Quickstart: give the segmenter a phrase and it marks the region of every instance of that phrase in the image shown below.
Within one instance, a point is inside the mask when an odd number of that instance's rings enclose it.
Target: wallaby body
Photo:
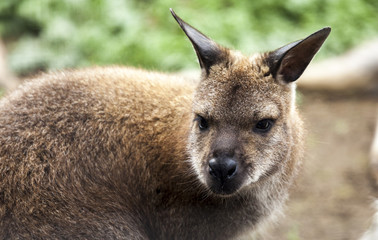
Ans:
[[[225,239],[236,238],[247,231],[254,230],[258,224],[273,217],[281,208],[287,197],[287,192],[298,169],[302,153],[302,123],[296,110],[294,81],[298,78],[328,35],[329,29],[270,53],[247,57],[219,46],[174,15],[193,44],[199,58],[203,73],[197,88],[175,76],[122,67],[96,68],[41,75],[0,101],[0,238],[62,238],[101,239]],[[297,45],[306,50],[308,57],[302,57],[297,71],[290,59],[297,54]]]

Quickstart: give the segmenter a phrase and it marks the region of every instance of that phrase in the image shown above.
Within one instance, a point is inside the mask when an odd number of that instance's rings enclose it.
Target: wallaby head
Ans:
[[[274,51],[249,57],[243,55],[236,51],[221,46],[182,20],[171,10],[174,17],[190,40],[196,52],[202,71],[202,76],[194,97],[192,110],[193,114],[193,120],[189,140],[189,150],[192,166],[201,182],[215,194],[230,195],[242,190],[252,188],[279,171],[287,175],[294,170],[296,164],[290,159],[290,155],[301,127],[301,122],[298,117],[295,106],[295,82],[303,72],[330,33],[330,28],[324,28],[304,39],[289,44]]]

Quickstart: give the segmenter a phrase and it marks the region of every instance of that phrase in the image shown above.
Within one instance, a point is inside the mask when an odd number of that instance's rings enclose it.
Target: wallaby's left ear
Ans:
[[[298,79],[302,74],[314,56],[320,48],[328,36],[332,28],[326,27],[316,32],[304,39],[289,44],[274,51],[270,53],[267,59],[270,70],[274,78],[287,83],[292,82]]]

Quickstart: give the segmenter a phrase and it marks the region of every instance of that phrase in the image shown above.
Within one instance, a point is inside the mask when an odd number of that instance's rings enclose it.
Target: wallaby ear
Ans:
[[[227,50],[219,45],[199,31],[188,24],[175,14],[175,12],[170,8],[171,13],[191,42],[196,52],[201,68],[208,73],[211,66],[224,60],[227,54]]]
[[[268,59],[268,64],[270,68],[270,72],[272,73],[274,78],[287,83],[292,82],[298,79],[302,74],[314,56],[320,48],[328,36],[332,28],[326,27],[312,34],[306,38],[289,44],[274,51],[269,54]]]

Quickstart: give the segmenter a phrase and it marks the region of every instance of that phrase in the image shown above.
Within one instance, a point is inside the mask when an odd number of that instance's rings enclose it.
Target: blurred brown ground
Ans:
[[[307,131],[306,144],[307,148],[305,160],[302,171],[296,185],[293,190],[285,212],[285,216],[265,239],[312,240],[322,239],[326,240],[357,239],[362,236],[370,224],[374,211],[372,204],[374,199],[375,191],[369,177],[369,150],[374,132],[378,99],[378,94],[364,92],[341,96],[330,92],[305,92],[302,95],[301,111],[306,123]]]

